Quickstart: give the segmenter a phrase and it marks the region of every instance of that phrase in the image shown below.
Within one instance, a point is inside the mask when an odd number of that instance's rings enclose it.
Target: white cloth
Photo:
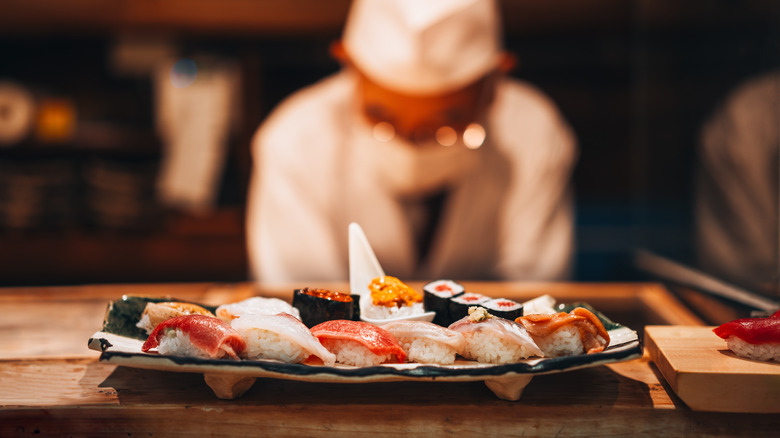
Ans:
[[[439,157],[418,156],[415,150],[391,150],[372,143],[360,133],[365,130],[353,102],[355,78],[345,70],[291,96],[272,113],[256,134],[253,143],[255,164],[248,200],[248,246],[252,273],[257,280],[270,284],[294,281],[343,281],[348,279],[348,223],[359,222],[386,273],[409,280],[469,279],[545,280],[566,278],[569,272],[573,242],[573,224],[569,179],[577,155],[573,135],[552,102],[532,86],[508,79],[501,80],[486,121],[488,140],[479,150],[448,150],[444,147],[431,153]],[[415,191],[386,176],[395,168],[424,185],[430,179],[452,185],[427,258],[417,263],[412,225],[408,221],[402,196]],[[446,162],[455,166],[456,172],[436,171]]]
[[[501,21],[498,2],[494,0],[353,0],[346,22],[343,42],[350,59],[363,72],[385,88],[406,94],[429,95],[455,90],[472,83],[495,69],[501,56]]]
[[[697,233],[699,262],[703,268],[725,279],[764,287],[768,284],[776,284],[779,272],[779,238],[778,189],[780,146],[780,73],[776,72],[749,81],[734,90],[703,128],[700,140],[701,171],[698,179],[697,214]]]

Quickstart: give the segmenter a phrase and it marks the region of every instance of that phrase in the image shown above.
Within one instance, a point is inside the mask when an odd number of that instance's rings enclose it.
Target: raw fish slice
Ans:
[[[735,336],[750,344],[780,343],[780,310],[774,314],[766,318],[744,318],[735,320],[724,324],[714,329],[713,332],[718,336],[726,340],[731,336]]]
[[[151,302],[147,303],[140,319],[136,326],[146,331],[147,335],[150,334],[157,325],[166,320],[178,316],[192,314],[200,314],[214,317],[215,315],[208,310],[196,304],[181,302],[166,302],[156,303]]]
[[[610,337],[603,325],[596,315],[584,308],[578,306],[569,313],[562,312],[547,314],[533,314],[517,318],[516,322],[522,324],[531,336],[544,351],[546,356],[566,356],[585,352],[589,354],[601,352],[609,345]]]
[[[276,298],[258,297],[252,297],[236,303],[220,305],[216,311],[216,316],[228,322],[243,315],[257,314],[264,315],[275,315],[282,312],[290,314],[295,317],[300,319],[300,314],[298,310],[284,300]]]
[[[184,315],[169,319],[161,323],[156,327],[142,346],[142,351],[146,352],[159,346],[164,337],[176,337],[180,334],[187,337],[192,346],[209,357],[218,358],[228,356],[238,360],[238,355],[242,353],[246,346],[245,342],[237,331],[218,318],[202,315]]]
[[[448,328],[463,334],[467,342],[464,356],[481,362],[498,363],[506,363],[516,359],[525,358],[533,356],[544,356],[544,354],[523,326],[513,321],[493,316],[488,313],[486,309],[479,307],[471,307],[469,311],[469,315],[451,324]],[[490,341],[493,346],[480,345]]]
[[[247,339],[251,338],[250,332],[254,330],[262,330],[274,333],[287,342],[304,350],[309,354],[320,358],[325,365],[332,367],[335,363],[335,356],[329,352],[300,320],[286,313],[280,313],[276,315],[268,315],[248,314],[233,320],[231,324],[248,342],[248,347],[246,351],[263,349],[263,345],[254,345]],[[253,353],[252,356],[259,357]]]
[[[465,343],[465,339],[461,333],[449,329],[430,322],[418,321],[394,321],[382,326],[383,329],[391,333],[396,339],[403,338],[425,338],[443,344],[450,346],[458,352],[462,350]]]
[[[332,320],[321,323],[311,328],[311,333],[321,341],[326,340],[343,340],[354,341],[360,344],[376,355],[394,355],[397,361],[403,363],[406,357],[405,353],[393,335],[379,327],[371,324],[359,321],[341,320]]]
[[[466,344],[466,338],[460,333],[430,322],[420,321],[396,321],[381,326],[394,336],[407,354],[407,360],[413,362],[445,365],[454,363],[458,354],[462,354]]]

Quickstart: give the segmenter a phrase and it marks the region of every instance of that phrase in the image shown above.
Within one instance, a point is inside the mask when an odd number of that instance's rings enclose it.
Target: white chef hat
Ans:
[[[501,50],[501,33],[498,6],[496,0],[353,0],[344,31],[343,40],[344,46],[352,61],[363,73],[379,84],[389,89],[407,94],[428,95],[456,90],[480,78],[496,67]]]

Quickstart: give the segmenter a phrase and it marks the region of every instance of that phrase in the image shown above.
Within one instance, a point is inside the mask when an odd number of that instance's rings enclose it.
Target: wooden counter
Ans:
[[[420,433],[426,436],[483,434],[512,436],[617,435],[768,435],[777,431],[780,421],[777,416],[693,412],[676,397],[648,358],[565,373],[534,377],[518,402],[501,401],[481,382],[459,383],[421,382],[361,384],[318,384],[261,378],[242,398],[230,401],[217,399],[199,375],[134,369],[98,363],[98,353],[87,349],[87,340],[100,327],[107,302],[122,295],[169,296],[214,304],[233,301],[258,293],[290,299],[293,287],[259,289],[252,285],[180,284],[172,285],[123,285],[0,289],[0,433],[1,437],[34,435],[145,436],[188,434],[306,436],[396,436],[403,433]],[[641,332],[644,324],[675,324],[696,325],[702,323],[661,287],[653,284],[573,284],[465,283],[470,290],[521,300],[548,293],[563,301],[586,300],[617,321]]]

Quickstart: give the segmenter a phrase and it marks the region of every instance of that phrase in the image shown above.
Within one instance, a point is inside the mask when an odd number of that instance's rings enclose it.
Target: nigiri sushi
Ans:
[[[308,328],[298,319],[288,313],[280,313],[276,315],[268,315],[250,314],[234,319],[230,325],[236,330],[246,342],[247,346],[241,357],[249,359],[270,359],[277,360],[287,363],[300,363],[312,356],[318,357],[326,366],[333,366],[335,362],[335,356],[320,344],[319,340],[313,336]]]
[[[716,335],[726,340],[728,348],[737,355],[746,358],[763,361],[772,360],[780,362],[780,310],[766,318],[741,318],[722,325],[712,330]]]
[[[461,354],[466,342],[464,336],[460,333],[438,325],[434,323],[421,321],[400,320],[384,324],[382,328],[390,333],[397,339],[407,356],[407,360],[412,362],[447,365],[454,363],[457,354]]]
[[[523,326],[513,321],[491,315],[485,308],[474,306],[468,309],[469,315],[451,324],[449,329],[459,332],[466,338],[466,344],[462,354],[465,358],[484,363],[502,364],[511,363],[534,356],[544,356],[543,351],[539,348]]]
[[[147,335],[151,333],[157,325],[166,320],[178,316],[192,314],[198,314],[210,316],[215,316],[212,312],[196,304],[181,302],[165,302],[157,303],[149,302],[146,305],[139,321],[136,326],[146,331]]]
[[[228,322],[245,314],[251,314],[274,315],[282,312],[290,314],[295,317],[300,319],[300,315],[299,311],[287,302],[279,298],[257,297],[252,297],[235,303],[223,304],[216,309],[216,316]]]
[[[601,352],[609,345],[610,337],[603,325],[596,315],[582,307],[578,307],[567,313],[563,312],[547,314],[533,314],[517,318],[516,322],[522,324],[547,357],[553,357],[568,356],[585,353],[589,354]]]
[[[330,320],[312,327],[311,333],[318,338],[322,345],[332,353],[336,355],[336,362],[359,367],[378,365],[385,362],[396,362],[403,363],[406,358],[406,354],[394,336],[380,327],[360,321],[342,320]]]
[[[143,344],[142,351],[147,352],[155,348],[158,353],[165,355],[186,356],[212,358],[220,358],[229,357],[237,360],[246,347],[246,343],[237,331],[225,322],[217,318],[204,315],[183,315],[166,320],[158,325]]]

